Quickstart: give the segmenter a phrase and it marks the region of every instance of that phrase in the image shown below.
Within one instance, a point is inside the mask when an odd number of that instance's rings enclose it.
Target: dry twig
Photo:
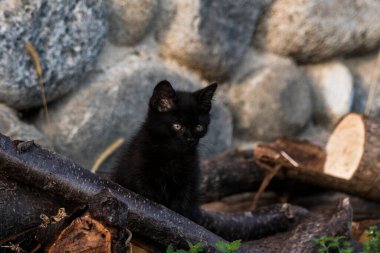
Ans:
[[[277,175],[280,170],[285,164],[289,164],[294,167],[298,167],[299,165],[297,162],[284,151],[280,151],[279,153],[274,156],[276,162],[278,161],[274,167],[274,168],[258,160],[257,162],[266,172],[267,173],[254,197],[254,199],[251,206],[251,210],[255,210],[257,208],[258,202],[261,196],[273,178],[273,177]]]

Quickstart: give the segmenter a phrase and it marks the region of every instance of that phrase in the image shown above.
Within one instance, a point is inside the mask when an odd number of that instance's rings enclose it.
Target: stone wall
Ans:
[[[99,154],[119,137],[130,138],[143,120],[152,89],[159,80],[166,79],[173,83],[176,89],[195,90],[214,81],[220,83],[212,113],[212,124],[208,136],[201,142],[200,151],[204,155],[220,152],[236,145],[271,139],[281,135],[309,137],[326,135],[341,116],[350,111],[364,112],[371,81],[380,73],[376,66],[377,52],[380,42],[380,1],[376,0],[143,0],[24,0],[0,1],[0,102],[0,132],[19,139],[34,139],[43,145],[48,146],[90,168]],[[32,43],[40,58],[52,130],[48,128],[41,109],[42,102],[36,69],[30,56],[25,49],[26,43]],[[371,110],[371,116],[380,116],[380,87]]]

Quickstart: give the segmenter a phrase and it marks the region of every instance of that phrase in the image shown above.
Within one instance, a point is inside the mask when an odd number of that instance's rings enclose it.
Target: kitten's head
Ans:
[[[172,86],[168,81],[161,81],[155,87],[149,104],[148,123],[150,132],[163,143],[167,144],[169,148],[184,150],[192,149],[196,147],[200,139],[206,135],[210,121],[211,100],[217,87],[216,82],[202,89],[192,92],[175,91]]]

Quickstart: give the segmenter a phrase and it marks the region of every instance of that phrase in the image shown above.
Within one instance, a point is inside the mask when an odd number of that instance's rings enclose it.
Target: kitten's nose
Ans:
[[[188,137],[186,140],[189,145],[195,145],[196,144],[196,140],[192,137]]]

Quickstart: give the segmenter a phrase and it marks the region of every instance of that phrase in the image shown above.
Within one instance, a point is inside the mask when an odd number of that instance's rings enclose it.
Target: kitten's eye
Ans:
[[[195,129],[198,133],[199,132],[203,131],[203,129],[204,129],[202,125],[197,125]]]
[[[174,123],[172,126],[174,130],[178,131],[182,129],[182,128],[181,124],[177,123]]]

